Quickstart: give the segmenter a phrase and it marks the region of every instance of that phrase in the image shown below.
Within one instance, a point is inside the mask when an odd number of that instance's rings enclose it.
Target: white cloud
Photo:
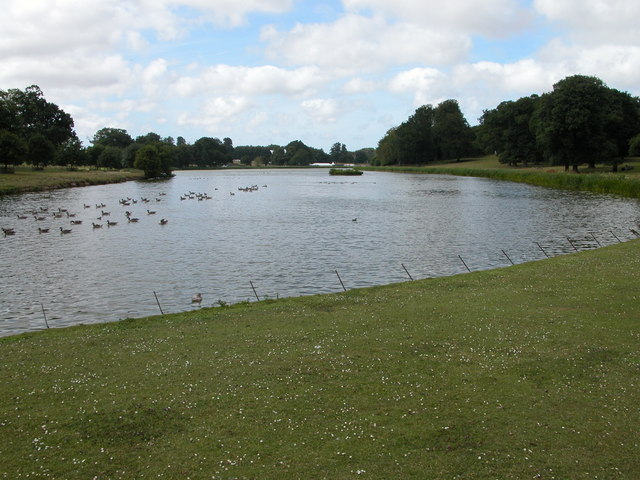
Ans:
[[[177,121],[178,125],[187,125],[203,127],[206,131],[216,133],[223,127],[228,127],[229,123],[234,122],[238,116],[246,111],[250,106],[250,100],[244,97],[231,96],[211,98],[204,103],[199,111],[195,113],[184,113],[180,114]]]
[[[301,106],[305,112],[309,115],[316,121],[324,123],[332,123],[336,121],[338,114],[340,110],[337,102],[333,99],[310,99],[302,102]]]
[[[261,39],[267,43],[267,54],[274,59],[282,58],[287,64],[300,65],[313,64],[345,74],[372,71],[383,71],[390,65],[408,64],[417,62],[440,65],[452,64],[464,58],[471,46],[471,41],[466,35],[448,31],[443,28],[426,29],[408,22],[389,23],[384,17],[378,16],[372,18],[353,14],[348,14],[329,24],[298,24],[289,32],[279,32],[273,26],[263,29]]]
[[[268,94],[301,95],[308,94],[314,91],[325,82],[325,78],[317,67],[306,67],[290,70],[268,65],[257,67],[250,67],[223,65],[217,65],[203,69],[198,75],[179,77],[174,85],[174,91],[180,96],[189,97],[218,92],[232,93],[238,95],[261,95]]]
[[[359,94],[370,93],[374,91],[378,88],[378,82],[357,77],[358,78],[353,78],[346,82],[342,88],[342,92],[346,94]]]
[[[419,1],[411,0],[342,0],[348,10],[356,12],[363,11],[371,11],[427,28],[436,28],[459,32],[466,34],[481,34],[491,37],[499,37],[520,31],[529,24],[532,18],[532,12],[528,9],[522,8],[517,0],[484,0],[480,3],[476,0],[423,0]]]
[[[435,104],[446,98],[448,83],[447,76],[438,70],[431,68],[415,68],[410,70],[399,73],[393,77],[389,83],[389,90],[395,93],[412,93],[414,96],[414,106],[418,106],[426,104]]]
[[[591,45],[604,42],[609,44],[618,43],[628,43],[637,44],[640,40],[638,29],[638,18],[640,18],[640,2],[633,0],[534,0],[533,4],[538,12],[554,22],[558,22],[570,29],[570,36],[582,43]]]

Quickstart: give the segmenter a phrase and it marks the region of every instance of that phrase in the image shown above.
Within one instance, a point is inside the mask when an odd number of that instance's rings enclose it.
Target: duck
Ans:
[[[201,293],[196,293],[192,298],[192,303],[201,303],[202,301],[202,297]]]
[[[3,233],[6,235],[14,235],[15,233],[15,229],[13,228],[2,228]]]
[[[72,232],[72,230],[70,229],[63,229],[61,226],[60,229],[61,234],[67,234]]]
[[[162,225],[166,225],[168,222],[168,220],[163,218],[163,219],[160,220],[159,224]]]

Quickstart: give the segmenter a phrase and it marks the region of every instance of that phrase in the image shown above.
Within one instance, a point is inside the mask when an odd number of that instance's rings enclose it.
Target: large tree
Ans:
[[[551,163],[564,165],[565,169],[572,167],[574,171],[578,171],[578,165],[586,163],[593,167],[597,161],[610,160],[615,154],[616,148],[615,144],[607,133],[607,128],[610,112],[610,93],[605,84],[598,78],[580,75],[575,75],[564,79],[555,84],[552,91],[541,96],[531,122],[532,129],[536,136],[537,143]]]
[[[158,178],[171,176],[171,147],[160,143],[144,145],[137,151],[134,166],[144,171],[145,178]]]
[[[530,128],[530,122],[536,107],[538,96],[534,95],[529,97],[523,97],[516,101],[504,101],[494,109],[485,111],[480,119],[481,124],[478,130],[478,139],[485,151],[496,152],[500,162],[515,166],[519,163],[539,163],[543,160],[535,138]]]
[[[27,141],[36,134],[42,136],[56,148],[74,136],[73,128],[74,124],[72,117],[61,109],[57,105],[46,100],[40,88],[36,85],[32,85],[23,91],[18,89],[11,89],[7,91],[0,91],[0,127],[10,131]]]
[[[6,130],[0,130],[0,163],[4,164],[3,172],[9,172],[9,165],[18,165],[22,163],[25,157],[27,150],[27,144],[19,136]]]
[[[463,115],[456,100],[450,99],[439,104],[434,111],[433,120],[433,130],[434,142],[436,149],[436,155],[438,159],[455,159],[459,161],[462,156],[469,155],[473,153],[473,143],[474,135],[467,121]]]
[[[108,146],[121,148],[125,148],[132,144],[133,140],[132,138],[125,129],[106,127],[96,132],[92,140],[92,144],[95,145],[99,144],[108,147]]]

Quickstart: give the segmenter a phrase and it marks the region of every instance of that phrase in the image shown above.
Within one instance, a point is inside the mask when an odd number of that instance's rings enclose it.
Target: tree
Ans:
[[[134,142],[132,138],[125,129],[105,127],[97,131],[91,141],[93,145],[99,144],[108,147],[108,146],[122,148],[126,148]]]
[[[123,149],[118,147],[112,146],[106,146],[101,152],[97,159],[97,166],[101,168],[119,169],[122,168]]]
[[[496,109],[485,111],[480,119],[481,125],[478,135],[478,140],[485,151],[497,152],[500,162],[514,166],[521,162],[525,164],[532,163],[540,163],[543,159],[537,145],[536,139],[529,126],[539,97],[534,95],[530,97],[524,97],[516,101],[504,101]]]
[[[0,130],[0,162],[4,165],[3,172],[9,172],[9,165],[15,166],[23,162],[27,149],[26,143],[17,135],[6,130]]]
[[[55,148],[52,142],[48,140],[45,136],[39,133],[35,133],[28,139],[28,148],[27,161],[37,169],[42,169],[54,162]]]
[[[148,144],[141,147],[136,154],[136,158],[134,164],[135,168],[143,170],[145,178],[158,178],[171,176],[171,150],[168,146],[160,144]]]
[[[154,132],[150,132],[145,135],[143,135],[136,137],[135,141],[137,144],[146,145],[151,144],[162,143],[162,137],[158,134]]]
[[[82,144],[78,138],[74,136],[58,148],[55,157],[55,164],[62,166],[67,166],[67,168],[72,169],[80,165],[86,164],[87,157],[86,152],[82,147]]]
[[[471,154],[473,151],[473,133],[468,123],[462,113],[456,100],[450,99],[439,104],[434,111],[433,116],[433,139],[436,149],[436,158],[441,160],[446,159],[456,159],[458,162],[462,156]]]
[[[11,89],[7,91],[0,91],[0,113],[3,117],[0,121],[1,126],[20,137],[26,141],[37,134],[42,136],[56,148],[72,137],[74,124],[71,116],[59,108],[56,104],[48,102],[44,97],[43,93],[37,85],[31,85],[23,91],[16,89]]]
[[[607,134],[613,142],[615,147],[615,154],[612,160],[612,171],[617,172],[618,163],[623,161],[625,157],[629,154],[629,141],[640,129],[640,99],[633,97],[626,92],[622,92],[615,89],[610,89],[610,102],[605,129]]]
[[[575,75],[564,79],[555,84],[552,91],[541,96],[531,121],[531,126],[537,142],[546,158],[553,164],[562,164],[567,171],[571,165],[575,172],[580,164],[586,163],[593,167],[598,160],[610,159],[615,153],[616,145],[607,134],[608,107],[610,97],[607,86],[598,78],[579,75]]]
[[[202,137],[195,142],[193,146],[194,162],[200,167],[218,167],[226,164],[229,160],[225,153],[225,148],[222,142],[218,138]]]

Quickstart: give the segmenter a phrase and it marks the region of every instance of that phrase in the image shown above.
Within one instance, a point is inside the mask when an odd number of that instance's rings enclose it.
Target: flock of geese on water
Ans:
[[[71,213],[67,208],[58,208],[58,210],[50,212],[49,208],[41,207],[39,209],[28,212],[28,214],[17,214],[18,220],[26,220],[32,217],[37,221],[44,221],[50,218],[57,219],[65,219],[69,220],[69,224],[73,226],[81,225],[84,221],[77,218],[77,213]],[[95,209],[100,211],[95,220],[101,221],[104,219],[107,227],[117,226],[118,221],[113,221],[109,218],[103,217],[111,217],[111,212],[103,210],[107,205],[103,203],[95,204]],[[198,193],[190,191],[180,196],[181,201],[194,199],[199,201],[213,199],[208,193]],[[138,200],[129,197],[118,200],[120,205],[125,207],[137,204],[139,202],[146,204],[151,202],[150,198],[142,197]],[[136,223],[140,221],[140,218],[134,217],[131,211],[127,210],[124,213],[128,223]],[[2,227],[2,231],[5,236],[15,235],[17,231],[14,227]],[[259,188],[256,184],[248,187],[238,187],[238,191],[247,192],[257,191]],[[59,227],[60,234],[68,234],[72,232],[72,228]],[[105,223],[97,223],[92,221],[91,225],[93,229],[99,229],[104,227]],[[50,227],[38,227],[38,233],[44,234],[50,232]],[[162,192],[155,198],[156,202],[161,202],[166,193]],[[165,226],[168,223],[168,219],[162,217],[158,223]],[[157,212],[147,208],[146,211],[147,216],[155,215]],[[83,204],[83,209],[91,209],[91,205]],[[229,193],[231,196],[235,195],[234,191]]]

